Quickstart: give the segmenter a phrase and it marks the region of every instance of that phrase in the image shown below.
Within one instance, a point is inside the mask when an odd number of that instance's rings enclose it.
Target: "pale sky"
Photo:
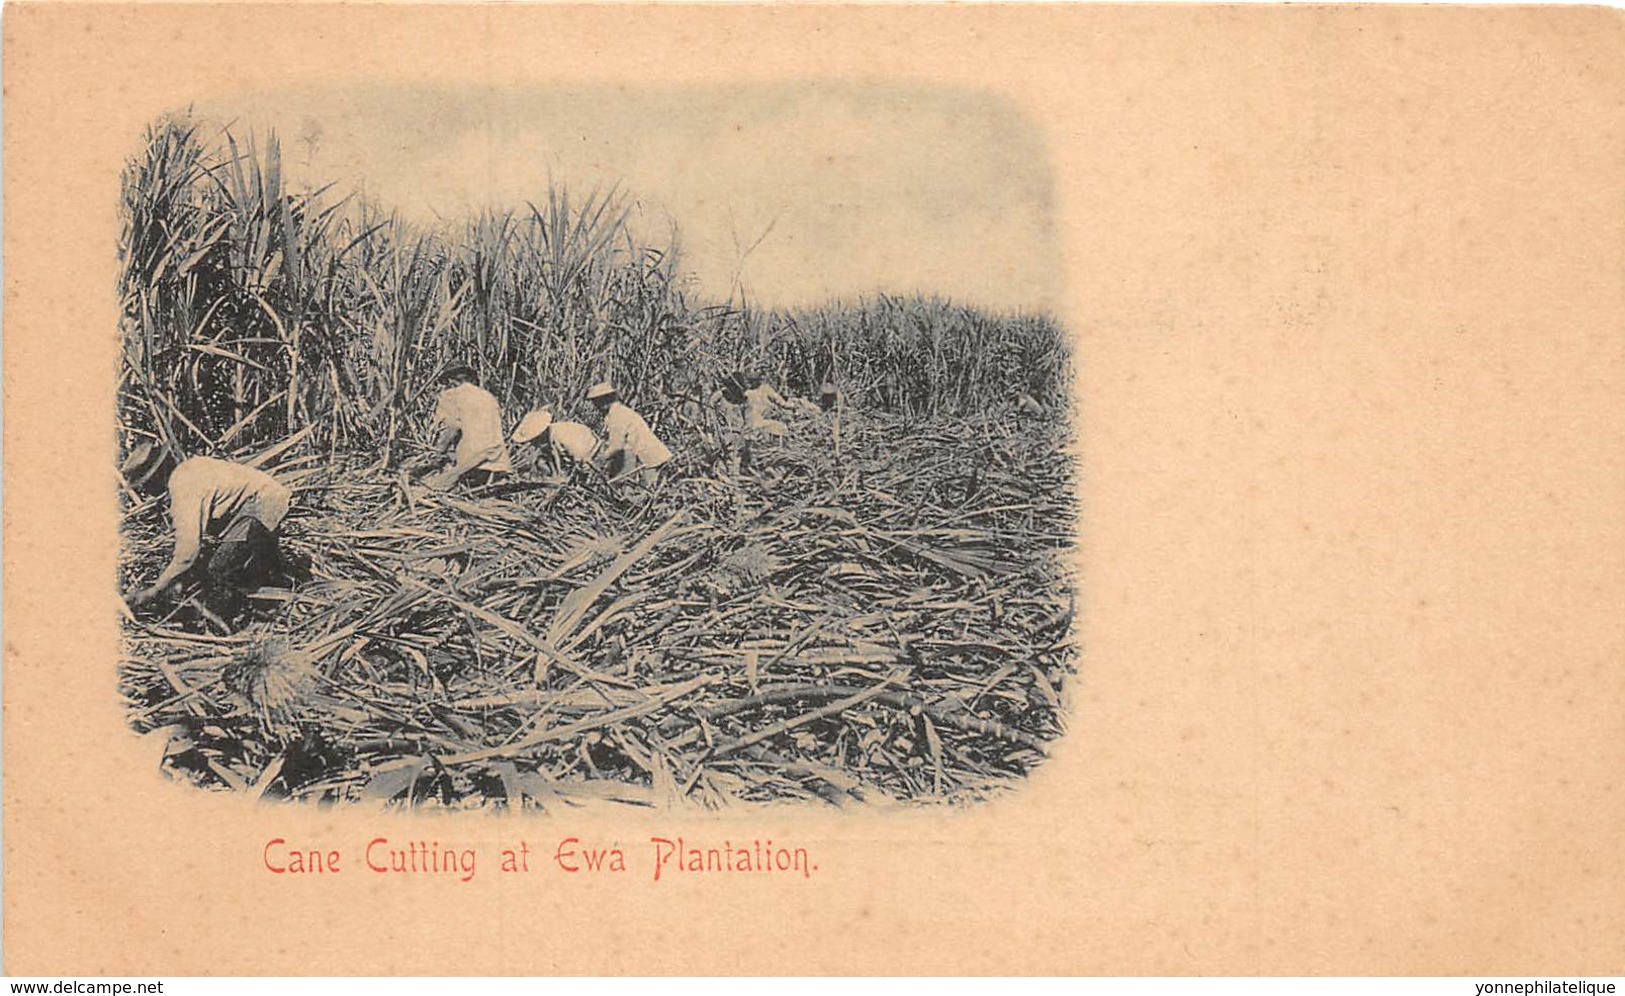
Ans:
[[[709,298],[727,298],[737,273],[753,303],[792,306],[883,291],[932,293],[993,309],[1054,310],[1058,276],[1048,155],[1040,132],[998,97],[941,88],[806,84],[696,89],[461,90],[388,88],[256,95],[198,104],[198,113],[235,122],[234,133],[275,126],[290,175],[356,188],[411,217],[460,219],[480,204],[521,207],[526,200],[545,201],[549,175],[577,195],[616,182],[635,200],[638,225],[662,244],[672,221],[681,229],[683,264]],[[740,253],[765,234],[755,251]]]

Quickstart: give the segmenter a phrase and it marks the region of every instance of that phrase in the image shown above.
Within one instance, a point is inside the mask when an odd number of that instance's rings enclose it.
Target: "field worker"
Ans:
[[[189,458],[176,466],[167,451],[149,443],[139,445],[120,469],[134,490],[154,496],[167,487],[175,539],[173,555],[152,586],[134,593],[128,601],[132,610],[151,603],[201,562],[203,577],[217,593],[236,594],[239,609],[242,595],[271,585],[289,583],[305,571],[290,564],[279,547],[279,530],[291,502],[291,491],[267,472],[232,462],[204,457]]]
[[[461,479],[477,487],[490,482],[494,475],[510,472],[512,468],[502,429],[500,407],[496,398],[479,386],[477,373],[467,364],[456,364],[446,370],[440,379],[446,386],[440,393],[433,419],[440,432],[435,445],[436,453],[451,463],[450,467],[426,479],[425,483],[437,490],[448,490]]]
[[[818,406],[802,399],[789,400],[785,398],[759,375],[752,374],[747,378],[748,388],[745,393],[744,422],[747,433],[762,433],[782,438],[788,431],[784,423],[770,417],[770,412],[775,408],[783,410],[798,408],[816,415],[819,411]]]
[[[532,448],[547,459],[553,471],[559,473],[572,466],[590,466],[598,449],[599,441],[591,429],[580,422],[556,422],[547,409],[537,409],[527,414],[513,432],[512,441],[516,444],[532,444]]]
[[[821,386],[818,407],[829,424],[832,449],[836,455],[840,456],[842,447],[841,440],[842,400],[840,392],[832,380],[825,380]]]
[[[606,441],[604,449],[608,474],[612,480],[637,472],[645,485],[652,485],[658,477],[658,469],[670,460],[673,454],[656,436],[641,416],[619,400],[612,386],[606,382],[599,382],[588,391],[587,396],[602,416]]]

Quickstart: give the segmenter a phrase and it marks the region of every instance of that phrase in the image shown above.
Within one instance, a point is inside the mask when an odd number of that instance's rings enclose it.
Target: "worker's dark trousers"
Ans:
[[[471,489],[475,489],[502,482],[508,476],[506,472],[475,469],[467,472],[459,479],[460,483]]]
[[[210,581],[217,587],[227,587],[241,591],[253,591],[272,584],[285,583],[287,568],[279,549],[276,534],[268,530],[256,517],[244,515],[238,517],[228,525],[208,562],[206,570]]]

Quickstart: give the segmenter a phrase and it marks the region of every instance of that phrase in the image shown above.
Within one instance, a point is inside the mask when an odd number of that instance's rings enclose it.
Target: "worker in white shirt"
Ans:
[[[495,475],[509,472],[512,468],[501,423],[501,408],[496,398],[479,386],[477,374],[471,366],[456,364],[447,369],[440,380],[446,385],[439,396],[433,419],[439,433],[435,446],[440,459],[450,461],[449,467],[425,479],[427,485],[437,490],[448,490],[460,480],[479,486],[490,482]]]
[[[738,446],[740,470],[751,470],[756,461],[757,449],[787,437],[788,426],[770,415],[796,408],[817,415],[820,410],[817,405],[803,399],[787,399],[759,374],[736,374],[734,378],[744,386],[742,406],[742,430]]]
[[[784,422],[771,418],[770,414],[775,409],[787,411],[793,408],[816,414],[820,411],[817,405],[802,399],[787,399],[759,375],[752,374],[747,377],[748,388],[745,393],[744,412],[744,424],[746,432],[781,437],[787,435],[787,427]]]
[[[139,445],[120,469],[133,489],[148,495],[168,489],[175,542],[172,558],[150,587],[137,591],[127,600],[133,610],[152,602],[201,563],[203,577],[217,593],[245,593],[276,584],[289,584],[307,571],[286,559],[279,545],[280,528],[291,502],[291,491],[267,472],[228,461],[204,457],[189,458],[176,466],[167,451],[150,443]]]
[[[589,390],[587,396],[602,416],[606,441],[604,449],[608,476],[614,481],[636,473],[645,485],[653,485],[657,479],[659,468],[671,460],[673,453],[653,432],[643,418],[620,400],[612,386],[606,382],[600,382]]]
[[[553,473],[562,473],[569,468],[590,466],[599,448],[599,441],[591,429],[582,423],[569,421],[555,421],[548,409],[537,409],[528,413],[517,426],[511,438],[516,445],[531,444],[539,460],[546,460]]]

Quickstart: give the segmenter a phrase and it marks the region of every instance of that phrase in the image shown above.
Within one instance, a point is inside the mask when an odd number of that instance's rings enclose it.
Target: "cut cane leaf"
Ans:
[[[411,758],[376,769],[360,790],[361,799],[393,800],[409,790],[428,769],[428,763],[420,758]]]

